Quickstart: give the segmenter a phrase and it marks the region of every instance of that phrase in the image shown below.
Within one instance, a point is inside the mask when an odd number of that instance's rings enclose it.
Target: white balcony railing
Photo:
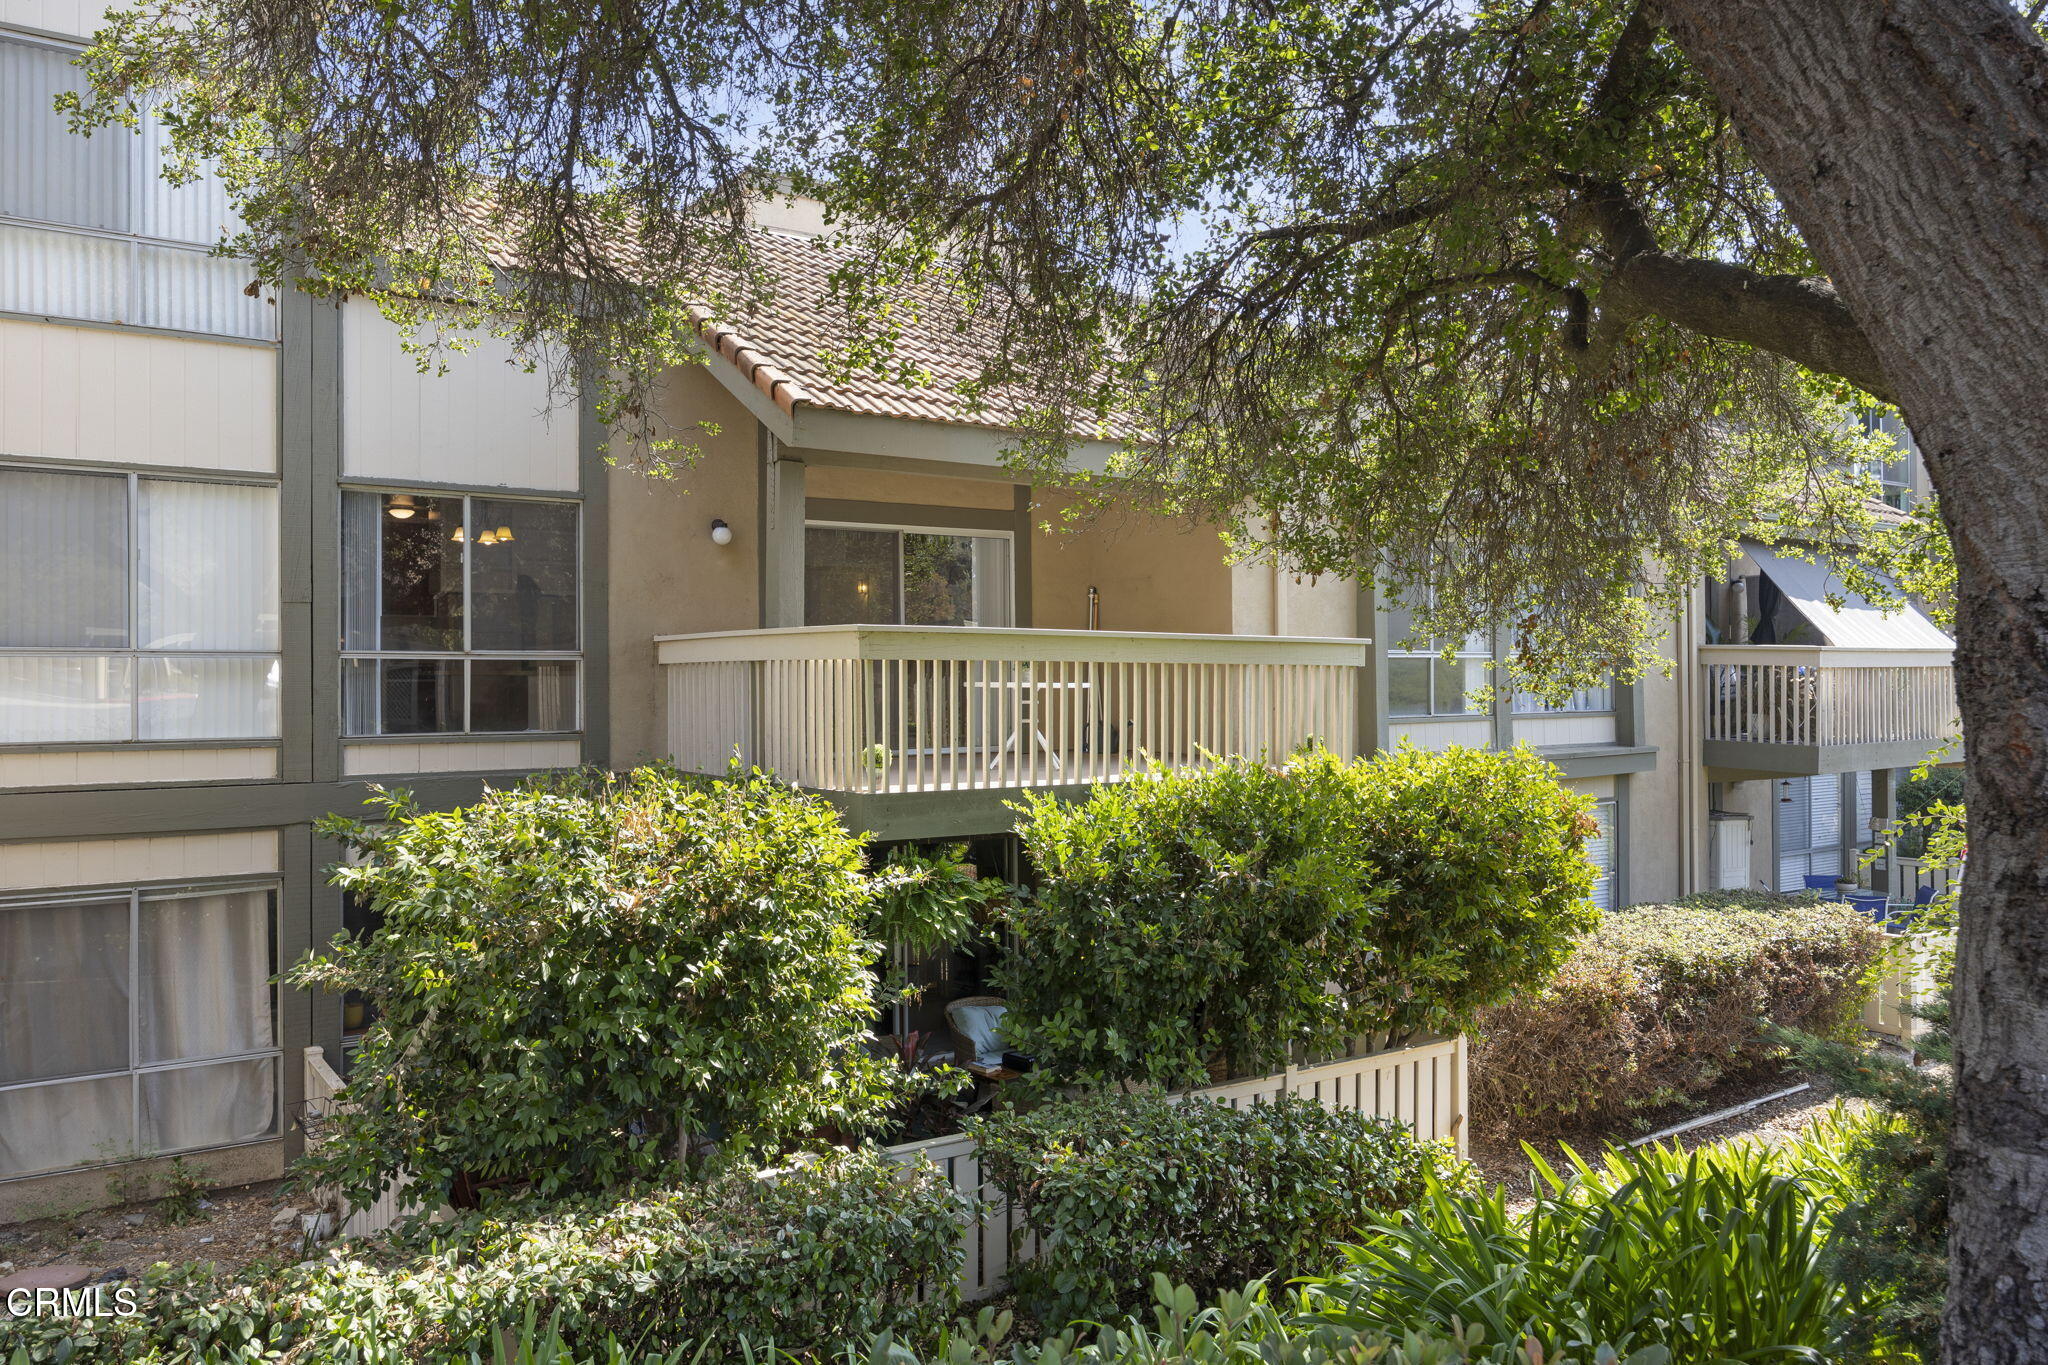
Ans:
[[[1699,649],[1705,684],[1705,740],[1812,747],[1912,742],[1934,747],[1959,733],[1950,650],[1877,650],[1771,645],[1716,645]]]
[[[663,637],[655,643],[667,676],[669,750],[680,768],[722,773],[734,755],[811,789],[869,794],[1036,787],[1112,781],[1154,759],[1176,765],[1199,764],[1211,756],[1283,754],[1312,739],[1347,757],[1357,752],[1357,686],[1372,647],[1358,640],[863,625],[829,626]]]

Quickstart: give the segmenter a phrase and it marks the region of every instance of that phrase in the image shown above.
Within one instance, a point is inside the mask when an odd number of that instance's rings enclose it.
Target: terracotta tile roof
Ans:
[[[848,258],[825,239],[762,228],[749,229],[750,244],[762,269],[774,279],[773,294],[759,305],[716,317],[708,307],[692,310],[706,344],[741,371],[786,413],[804,405],[850,413],[1011,429],[1021,424],[1030,398],[1022,386],[995,387],[977,403],[962,395],[957,388],[978,378],[997,347],[990,326],[967,317],[941,284],[927,282],[912,286],[905,301],[918,315],[896,341],[895,367],[903,377],[847,368],[842,357],[855,329],[832,295],[829,278]]]

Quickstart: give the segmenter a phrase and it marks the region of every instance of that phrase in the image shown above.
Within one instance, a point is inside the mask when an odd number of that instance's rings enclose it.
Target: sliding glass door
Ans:
[[[805,624],[886,624],[1006,627],[1013,624],[1009,537],[906,529],[813,524],[806,528]]]

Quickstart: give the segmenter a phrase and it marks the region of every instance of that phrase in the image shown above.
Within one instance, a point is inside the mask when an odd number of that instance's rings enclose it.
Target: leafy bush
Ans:
[[[1348,1266],[1308,1287],[1326,1317],[1354,1331],[1445,1331],[1455,1323],[1480,1325],[1490,1340],[1539,1340],[1544,1358],[1606,1342],[1618,1350],[1665,1346],[1676,1365],[1716,1365],[1727,1360],[1821,1359],[1862,1306],[1831,1271],[1825,1254],[1844,1175],[1831,1128],[1817,1140],[1782,1150],[1747,1142],[1690,1154],[1665,1148],[1609,1153],[1596,1165],[1565,1149],[1571,1165],[1563,1175],[1537,1158],[1541,1187],[1530,1210],[1511,1214],[1505,1189],[1474,1195],[1437,1188],[1406,1220],[1385,1220],[1372,1238],[1346,1250]]]
[[[729,1168],[711,1179],[612,1199],[530,1201],[339,1247],[327,1259],[218,1279],[158,1276],[138,1317],[38,1323],[43,1338],[24,1345],[32,1362],[63,1360],[61,1330],[80,1337],[77,1359],[260,1361],[401,1361],[423,1365],[493,1358],[495,1342],[545,1325],[560,1347],[602,1361],[620,1344],[628,1358],[687,1346],[707,1361],[738,1360],[767,1343],[797,1353],[829,1352],[882,1332],[919,1340],[935,1332],[956,1311],[962,1200],[930,1164],[907,1168],[871,1152],[838,1154],[771,1174]]]
[[[1939,997],[1917,1012],[1931,1026],[1914,1039],[1914,1050],[1939,1065],[1922,1069],[1900,1058],[1807,1035],[1785,1034],[1805,1064],[1825,1073],[1844,1094],[1872,1101],[1874,1106],[1849,1134],[1844,1155],[1853,1168],[1854,1196],[1838,1220],[1841,1235],[1830,1250],[1833,1267],[1852,1291],[1872,1301],[1847,1335],[1851,1348],[1875,1356],[1890,1342],[1903,1343],[1928,1362],[1940,1358],[1939,1338],[1948,1280],[1949,1186],[1948,1151],[1955,1115],[1955,1086],[1947,975],[1942,973]]]
[[[877,1119],[892,1099],[888,1070],[859,1046],[874,1012],[874,942],[865,935],[877,886],[863,873],[862,842],[845,831],[830,804],[763,778],[712,782],[649,766],[617,780],[602,774],[533,782],[458,811],[421,812],[396,793],[380,826],[330,818],[322,827],[361,856],[332,877],[382,912],[382,928],[366,942],[341,938],[287,975],[299,987],[364,993],[379,1013],[355,1059],[343,1112],[330,1122],[304,1174],[366,1204],[403,1168],[415,1176],[409,1194],[421,1199],[522,1180],[543,1194],[602,1189],[673,1172],[678,1155],[715,1138],[727,1156],[766,1150],[822,1127],[856,1129]]]
[[[1321,1266],[1330,1243],[1419,1198],[1431,1171],[1454,1183],[1468,1179],[1463,1165],[1438,1144],[1422,1145],[1397,1121],[1330,1109],[1295,1096],[1237,1110],[1203,1099],[1174,1100],[1156,1093],[1097,1092],[991,1116],[972,1125],[985,1174],[1018,1208],[1041,1244],[1035,1258],[1012,1265],[1011,1281],[1022,1302],[1042,1323],[1055,1324],[1139,1308],[1155,1271],[1206,1294],[1274,1271],[1291,1274]]]
[[[1026,799],[1019,831],[1041,878],[1037,893],[1013,910],[1014,949],[998,967],[1009,1041],[1055,1079],[1187,1086],[1204,1081],[1216,1064],[1237,1075],[1277,1071],[1295,1050],[1330,1053],[1358,1034],[1383,1030],[1398,1040],[1424,1029],[1455,1031],[1475,1008],[1546,976],[1587,921],[1591,871],[1581,851],[1592,824],[1583,801],[1557,786],[1552,769],[1527,751],[1426,753],[1406,747],[1389,758],[1346,764],[1319,750],[1298,754],[1282,769],[1237,760],[1199,771],[1156,771],[1068,804],[1039,794]]]
[[[1844,906],[1744,892],[1726,892],[1607,913],[1582,939],[1548,986],[1483,1011],[1471,1058],[1472,1112],[1481,1127],[1532,1134],[1614,1122],[1637,1110],[1695,1096],[1724,1080],[1779,1063],[1786,1050],[1762,1028],[1766,1022],[1830,1035],[1852,1027],[1884,961],[1887,938],[1866,917]]]

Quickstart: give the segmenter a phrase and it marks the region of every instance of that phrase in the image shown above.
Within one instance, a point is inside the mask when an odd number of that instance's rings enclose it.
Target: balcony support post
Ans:
[[[768,630],[804,625],[806,467],[763,424],[757,429],[760,458],[759,504],[760,508],[760,625]]]

